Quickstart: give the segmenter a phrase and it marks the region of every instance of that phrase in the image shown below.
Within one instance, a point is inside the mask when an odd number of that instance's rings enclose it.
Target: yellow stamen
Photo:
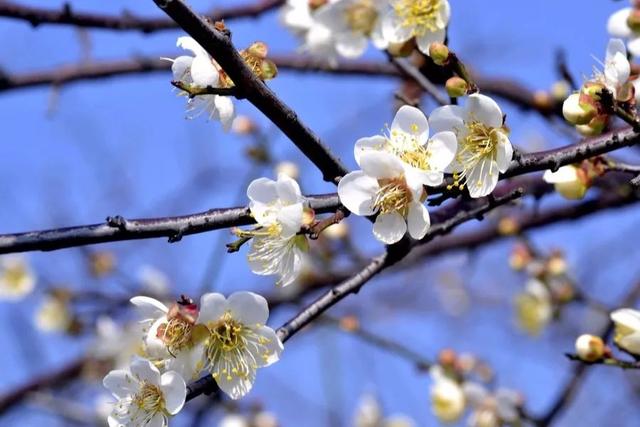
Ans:
[[[366,36],[370,35],[378,18],[378,12],[373,6],[372,0],[362,0],[348,6],[345,11],[345,19],[349,27],[355,32],[364,34]]]
[[[413,28],[413,35],[417,36],[421,36],[429,32],[433,32],[443,28],[443,24],[440,14],[443,5],[441,0],[399,0],[394,3],[393,7],[396,14],[400,18],[402,28]]]
[[[413,196],[404,179],[405,178],[396,178],[394,179],[387,179],[379,180],[380,188],[377,192],[374,199],[373,207],[382,214],[397,212],[406,217],[409,205],[413,200]]]

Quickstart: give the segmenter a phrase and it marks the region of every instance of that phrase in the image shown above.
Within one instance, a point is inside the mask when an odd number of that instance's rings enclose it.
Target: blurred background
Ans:
[[[275,415],[282,427],[351,426],[363,395],[375,395],[384,414],[405,414],[418,426],[440,425],[429,407],[429,374],[415,362],[371,343],[352,330],[364,330],[402,345],[433,363],[446,348],[477,362],[491,387],[506,387],[520,392],[529,414],[544,414],[557,399],[576,366],[565,358],[579,333],[600,333],[607,321],[607,307],[614,308],[640,280],[635,243],[639,236],[638,208],[633,205],[529,231],[525,237],[543,259],[561,250],[565,281],[590,302],[565,304],[547,324],[522,328],[522,297],[530,274],[512,269],[516,237],[504,236],[482,247],[423,258],[404,269],[390,270],[328,312],[341,323],[323,322],[298,334],[286,345],[281,362],[260,371],[253,391],[236,405],[214,404],[203,396],[192,402],[170,423],[176,426],[215,425],[230,412],[248,413],[262,407]],[[171,87],[169,71],[126,75],[69,84],[0,91],[1,152],[0,159],[0,234],[95,223],[112,214],[132,218],[169,216],[246,204],[245,188],[250,180],[260,176],[275,177],[277,165],[288,161],[296,165],[303,194],[316,194],[336,191],[287,139],[247,102],[235,102],[239,114],[254,122],[254,133],[224,132],[220,124],[201,117],[185,120],[185,103]],[[135,336],[135,318],[126,299],[137,294],[163,295],[168,300],[185,293],[197,299],[205,291],[250,290],[292,302],[273,308],[269,323],[275,328],[291,317],[310,296],[296,297],[307,287],[346,273],[383,248],[370,235],[370,223],[353,215],[345,221],[346,227],[319,241],[305,274],[293,288],[275,289],[272,278],[253,275],[246,264],[245,249],[226,256],[223,245],[234,238],[227,230],[189,236],[171,245],[164,238],[106,244],[23,255],[37,279],[34,291],[19,301],[0,301],[0,394],[5,396],[36,380],[69,368],[69,375],[1,409],[0,426],[105,425],[102,378],[110,364],[89,362],[90,356],[115,348],[96,335],[96,331],[123,327]],[[549,91],[559,79],[555,52],[563,49],[569,69],[580,82],[603,57],[607,42],[606,21],[624,2],[451,0],[450,46],[478,75],[516,80],[532,90]],[[360,137],[378,134],[393,118],[398,79],[386,77],[344,76],[283,70],[269,85],[353,170],[353,143]],[[181,55],[175,45],[180,29],[145,34],[134,31],[89,30],[57,25],[32,26],[25,22],[0,18],[0,68],[4,74],[19,75],[77,64]],[[572,402],[553,420],[559,426],[638,425],[640,378],[635,372],[592,366]],[[525,151],[537,151],[575,142],[579,137],[560,122],[497,99],[507,116],[512,141]],[[237,47],[264,40],[273,55],[296,55],[298,41],[279,24],[277,10],[255,19],[228,20]],[[118,15],[125,9],[138,16],[164,17],[152,1],[69,1],[74,10]],[[554,195],[507,210],[508,215],[570,203]],[[455,230],[460,234],[505,223],[495,214]],[[239,3],[192,0],[190,5],[202,12]],[[62,0],[20,0],[22,4],[62,9]],[[385,56],[371,48],[363,59],[385,62]],[[629,161],[637,160],[636,150],[630,149],[615,154]],[[436,105],[426,96],[420,106],[428,115]],[[268,159],[260,161],[255,149],[267,147]],[[133,344],[119,338],[123,355]]]

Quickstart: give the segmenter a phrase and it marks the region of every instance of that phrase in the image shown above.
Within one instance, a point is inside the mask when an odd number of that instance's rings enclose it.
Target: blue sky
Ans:
[[[0,210],[0,233],[97,222],[114,213],[130,217],[175,215],[234,204],[247,163],[242,153],[250,142],[202,119],[184,120],[184,100],[174,97],[168,74],[159,73],[68,85],[59,90],[42,88],[0,93],[0,115],[3,124],[0,187],[4,208]],[[562,323],[551,327],[542,337],[533,340],[514,329],[510,303],[525,279],[509,270],[507,263],[508,241],[471,254],[458,254],[435,260],[405,274],[383,275],[331,313],[359,312],[369,328],[433,357],[444,347],[476,353],[494,366],[500,385],[522,389],[533,412],[544,410],[571,367],[561,354],[571,348],[575,335],[598,327],[582,310],[571,310]],[[279,364],[260,372],[252,399],[262,401],[281,418],[283,426],[327,426],[329,411],[347,423],[363,390],[376,392],[389,412],[403,412],[415,418],[420,426],[436,425],[428,406],[428,379],[403,361],[330,330],[319,328],[291,339]],[[532,88],[546,89],[555,81],[554,56],[556,48],[567,49],[569,66],[576,77],[590,74],[596,57],[602,57],[608,40],[605,27],[608,16],[626,2],[451,0],[450,46],[475,70],[484,74],[514,78]],[[391,120],[395,81],[377,78],[340,77],[283,72],[269,85],[353,169],[352,146],[357,138],[378,133]],[[581,285],[603,300],[614,303],[640,272],[621,238],[638,229],[634,209],[626,209],[536,232],[534,239],[541,247],[561,247],[566,251]],[[2,304],[0,338],[5,350],[0,353],[1,391],[5,391],[80,354],[87,340],[43,335],[32,328],[31,317],[39,298],[35,295],[20,305]],[[8,41],[0,46],[1,69],[16,73],[46,69],[84,60],[78,31],[67,27],[43,26],[34,30],[26,24],[0,19],[0,37]],[[111,244],[123,271],[132,275],[143,262],[160,267],[173,279],[176,294],[196,291],[212,248],[221,232],[188,237],[171,246],[162,239]],[[588,412],[591,425],[602,425],[615,413],[616,425],[627,426],[640,414],[632,394],[638,375],[595,368],[578,398],[560,425],[577,425]],[[175,52],[176,30],[147,36],[131,32],[90,31],[90,60],[122,59],[137,55],[157,56]],[[103,286],[88,278],[81,251],[73,249],[29,255],[41,276],[79,289]],[[297,43],[278,23],[274,12],[257,21],[229,21],[237,47],[264,40],[274,53],[292,53]],[[526,149],[564,145],[569,141],[534,114],[518,112],[502,101],[512,132],[512,140]],[[461,317],[451,316],[438,306],[436,289],[453,275],[476,293],[490,296],[496,303],[476,305]],[[275,158],[299,162],[304,172],[300,182],[306,194],[335,191],[283,135],[270,129]],[[216,286],[225,293],[241,289],[271,291],[272,281],[251,275],[241,254],[229,255]],[[143,16],[162,16],[151,1],[72,1],[76,9],[117,13],[125,8]],[[368,236],[370,223],[354,217],[349,219],[363,252],[374,254],[383,249]],[[52,419],[26,408],[13,411],[0,425],[39,425]],[[400,287],[415,301],[409,308],[394,306],[388,297]],[[269,129],[269,125],[247,102],[238,102],[238,109]],[[187,192],[179,191],[200,171],[211,170],[204,181]],[[275,313],[272,323],[277,326],[294,313],[290,310]],[[28,4],[56,7],[62,1],[34,0]],[[197,10],[208,10],[212,1],[192,1]],[[385,60],[380,53],[369,51],[367,58]],[[424,110],[429,113],[435,106],[425,99]]]

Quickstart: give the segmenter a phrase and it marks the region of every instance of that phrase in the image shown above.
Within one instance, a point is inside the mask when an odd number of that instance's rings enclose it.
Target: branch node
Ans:
[[[126,231],[128,222],[125,218],[119,215],[115,215],[117,216],[107,216],[106,221],[107,225],[111,227],[120,229],[122,231]]]

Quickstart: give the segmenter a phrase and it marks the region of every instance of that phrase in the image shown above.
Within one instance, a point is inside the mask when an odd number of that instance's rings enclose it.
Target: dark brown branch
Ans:
[[[239,92],[277,126],[301,151],[321,172],[325,181],[336,183],[343,176],[348,172],[339,160],[330,152],[313,132],[301,122],[296,113],[283,102],[246,66],[245,62],[231,42],[229,36],[219,31],[202,18],[196,14],[181,0],[154,0],[157,6],[175,21],[207,51],[220,65],[234,83]]]
[[[71,25],[76,27],[115,30],[122,31],[129,30],[150,33],[165,30],[173,30],[180,27],[173,20],[164,18],[146,18],[136,16],[126,11],[122,12],[120,16],[81,12],[73,11],[70,4],[66,3],[62,8],[58,9],[34,7],[15,3],[11,1],[1,1],[0,6],[0,17],[15,19],[25,21],[35,27],[44,24]],[[206,15],[211,21],[227,20],[237,18],[254,18],[283,4],[284,0],[261,0],[254,3],[215,9]]]
[[[129,220],[119,216],[109,217],[105,223],[22,233],[0,235],[0,254],[36,250],[47,251],[90,244],[158,237],[167,237],[170,242],[179,241],[183,236],[235,226],[251,224],[255,222],[251,216],[248,207],[214,209],[200,213],[182,216],[145,219],[133,219]],[[341,205],[336,195],[330,194],[321,196],[309,197],[310,207],[319,213],[333,212]]]
[[[241,98],[240,94],[237,89],[238,88],[232,87],[226,88],[207,86],[209,87],[200,87],[192,85],[187,84],[181,81],[171,81],[171,84],[175,87],[181,90],[186,92],[190,98],[192,98],[201,95],[209,95],[232,96],[237,98]]]
[[[437,101],[436,102],[442,106],[449,104],[449,100],[442,94],[437,86],[433,83],[431,81],[406,59],[402,58],[397,58],[388,53],[387,55],[390,62],[396,66],[400,72],[416,81],[421,88]]]

